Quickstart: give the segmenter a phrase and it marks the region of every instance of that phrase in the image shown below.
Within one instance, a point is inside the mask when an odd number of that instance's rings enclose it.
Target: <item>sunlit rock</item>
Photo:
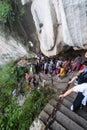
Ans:
[[[30,130],[44,130],[45,128],[45,126],[41,120],[37,119],[33,122],[33,123],[30,128]]]
[[[62,51],[65,46],[71,46],[78,50],[79,49],[87,49],[87,0],[33,0],[31,7],[31,10],[32,14],[35,24],[38,37],[39,38],[41,51],[47,56],[50,56],[55,55]]]

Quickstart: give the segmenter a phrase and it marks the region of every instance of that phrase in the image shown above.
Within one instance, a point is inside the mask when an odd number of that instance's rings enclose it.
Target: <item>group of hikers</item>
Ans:
[[[38,74],[38,73],[43,71],[45,75],[46,74],[49,74],[47,73],[51,74],[55,74],[61,77],[63,77],[68,73],[76,70],[77,72],[80,68],[81,70],[83,66],[83,61],[81,56],[79,53],[78,56],[73,60],[67,58],[65,61],[64,59],[64,61],[58,58],[56,59],[52,58],[48,60],[44,58],[45,57],[41,55],[41,57],[37,57],[36,62],[28,65],[29,71],[30,74],[34,74],[34,73]]]
[[[73,92],[76,92],[77,94],[77,95],[74,101],[72,107],[71,105],[71,110],[74,111],[78,110],[78,108],[80,108],[81,106],[81,108],[87,105],[87,60],[83,62],[83,66],[82,69],[77,72],[76,76],[73,77],[71,81],[68,82],[68,84],[70,84],[74,82],[76,79],[77,81],[77,85],[68,90],[63,94],[62,94],[58,97],[62,99],[64,98]],[[87,58],[87,51],[85,54],[85,58]]]
[[[69,73],[76,70],[77,71],[82,68],[82,58],[80,54],[78,54],[78,56],[73,60],[68,59],[68,58],[65,60],[64,61],[58,58],[56,59],[53,58],[49,59],[44,59],[46,58],[42,55],[39,57],[37,57],[35,62],[34,63],[30,63],[27,65],[28,73],[25,74],[25,77],[28,84],[28,86],[30,86],[29,84],[32,83],[34,87],[37,87],[39,83],[36,78],[35,75],[39,75],[40,71],[41,72],[45,74],[50,74],[51,76],[54,75],[59,75],[57,76],[61,78],[61,79],[67,75]]]
[[[68,84],[69,85],[75,81],[75,80],[77,81],[77,85],[74,87],[70,89],[63,94],[62,94],[58,97],[62,99],[71,93],[74,92],[78,93],[78,94],[74,102],[73,103],[72,107],[71,105],[71,110],[74,111],[81,106],[81,103],[84,107],[86,105],[87,97],[87,61],[84,61],[81,55],[79,53],[76,58],[74,60],[66,58],[68,59],[64,60],[64,61],[58,58],[57,59],[53,58],[49,59],[50,60],[44,59],[46,58],[42,55],[41,55],[38,57],[36,59],[33,63],[29,63],[27,66],[27,70],[28,70],[26,74],[25,72],[25,79],[27,84],[27,88],[30,88],[32,86],[35,88],[37,88],[39,84],[39,80],[36,77],[36,75],[39,75],[39,73],[43,73],[45,75],[49,74],[52,75],[56,75],[62,79],[64,77],[69,73],[74,71],[78,73],[72,78],[73,79],[69,81]],[[18,85],[19,87],[20,89],[21,83],[20,81]],[[86,51],[85,56],[87,59],[87,53]]]

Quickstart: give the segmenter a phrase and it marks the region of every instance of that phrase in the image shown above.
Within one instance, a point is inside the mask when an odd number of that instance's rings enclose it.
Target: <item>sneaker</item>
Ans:
[[[71,111],[73,111],[73,104],[70,108]]]

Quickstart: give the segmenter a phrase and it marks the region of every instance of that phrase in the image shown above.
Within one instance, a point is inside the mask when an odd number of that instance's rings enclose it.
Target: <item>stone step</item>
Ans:
[[[83,111],[85,110],[80,109],[76,112],[79,116],[83,117],[86,121],[87,119],[87,112]]]
[[[74,129],[79,130],[86,130],[87,128],[87,124],[86,126],[87,122],[87,116],[86,112],[85,112],[82,110],[78,110],[78,112],[77,113],[73,112],[70,110],[70,105],[71,107],[72,102],[67,99],[71,98],[73,102],[73,98],[72,98],[68,96],[68,97],[64,99],[62,103],[60,108],[59,109],[56,113],[56,119],[52,122],[53,123],[49,125],[49,129],[52,130],[67,130],[65,129],[72,130]],[[44,110],[40,113],[39,118],[46,126],[48,119],[48,118],[52,113],[53,110],[57,103],[57,100],[53,99],[51,100],[50,101],[45,107]]]
[[[73,103],[74,99],[75,101],[76,95],[75,98],[73,98],[69,96],[67,96],[66,99],[72,103]],[[86,113],[87,111],[87,106],[86,106],[82,108]]]
[[[56,118],[57,122],[61,124],[62,126],[68,130],[84,130],[84,128],[83,128],[76,123],[64,114],[59,111],[57,111],[56,116]]]
[[[87,111],[87,104],[86,106],[82,108],[86,113]]]
[[[45,125],[47,122],[47,120],[49,116],[44,110],[40,113],[39,118]]]
[[[54,121],[50,127],[52,130],[67,130],[62,126],[56,121]]]
[[[68,96],[64,99],[66,99],[72,103],[73,103],[74,99],[72,97]]]
[[[86,130],[87,130],[87,120],[86,120],[78,115],[74,112],[73,112],[63,105],[61,105],[61,107],[59,109],[60,112],[64,114],[69,118],[75,122],[79,125],[81,126]]]
[[[53,106],[54,108],[56,106],[57,102],[55,99],[51,99],[49,102],[49,104]]]
[[[70,101],[65,98],[64,97],[62,104],[68,108],[69,110],[72,104]]]
[[[81,109],[79,109],[76,113],[80,116],[84,118],[86,121],[87,119],[87,112]],[[66,99],[64,99],[62,104],[68,108],[69,110],[72,104],[71,102]]]
[[[83,112],[79,112],[80,114],[81,115],[77,115],[78,113],[77,114],[71,111],[70,108],[70,107],[72,103],[66,99],[64,99],[63,104],[65,105],[61,105],[60,109],[59,107],[59,113],[60,111],[63,115],[63,117],[60,118],[64,118],[64,115],[68,120],[69,117],[70,122],[74,122],[75,123],[75,127],[78,128],[78,130],[80,130],[80,129],[83,130],[83,129],[86,130],[87,128],[86,123],[87,125],[87,121],[84,119],[83,120],[84,116],[81,116]],[[42,111],[39,117],[46,125],[47,122],[47,118],[48,120],[49,114],[50,116],[54,108],[57,103],[58,102],[54,99],[53,99],[51,100],[50,101],[50,105],[49,103],[45,106],[44,111]],[[62,125],[64,124],[61,125],[60,119],[58,120],[56,121],[58,122],[52,123],[50,130],[51,128],[52,130],[59,129],[57,130],[62,129],[64,128],[62,128],[63,126]],[[56,124],[56,125],[53,124],[57,123]],[[74,124],[72,123],[71,123],[72,125]],[[54,127],[55,125],[56,127],[57,128]],[[84,128],[79,128],[82,127]]]
[[[53,106],[48,103],[45,107],[44,110],[46,113],[50,115],[52,112],[54,108]]]

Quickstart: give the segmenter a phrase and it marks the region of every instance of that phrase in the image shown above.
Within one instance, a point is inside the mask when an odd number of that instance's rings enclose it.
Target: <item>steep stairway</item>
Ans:
[[[39,117],[39,121],[40,119],[42,123],[43,122],[45,126],[44,130],[87,130],[87,105],[85,108],[81,109],[77,110],[79,111],[73,112],[71,111],[70,108],[77,94],[75,93],[73,93],[68,96],[61,101],[59,98],[59,94],[62,92],[66,91],[68,88],[67,89],[67,84],[69,80],[69,78],[72,78],[74,74],[74,73],[69,75],[63,79],[58,78],[58,76],[57,76],[50,77],[50,75],[43,75],[42,73],[41,78],[45,80],[46,80],[47,85],[45,87],[49,86],[51,88],[55,88],[57,90],[57,94],[54,98],[49,101],[49,103],[48,103],[40,114]],[[52,82],[51,77],[52,79],[53,77],[53,85]],[[72,84],[70,87],[71,87],[74,85]]]
[[[40,112],[39,118],[45,125],[45,130],[75,130],[73,129],[78,130],[87,130],[87,107],[84,108],[86,109],[80,109],[76,112],[72,112],[70,109],[70,105],[71,106],[74,99],[76,95],[74,92],[73,94],[70,94],[72,95],[66,97],[62,102],[60,102],[58,97],[57,95],[54,99],[50,100],[50,101],[45,107],[41,113]]]

